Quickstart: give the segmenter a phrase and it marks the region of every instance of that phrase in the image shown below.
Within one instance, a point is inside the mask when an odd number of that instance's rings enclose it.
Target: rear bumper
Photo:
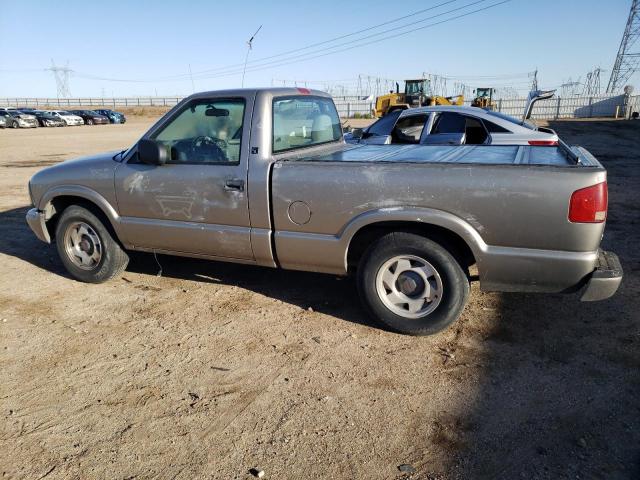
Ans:
[[[582,291],[581,297],[581,301],[597,301],[609,298],[615,294],[621,282],[623,275],[622,267],[616,253],[600,250],[596,268],[591,275]]]
[[[46,227],[45,217],[44,213],[39,211],[35,208],[31,208],[27,213],[26,218],[27,223],[38,239],[47,243],[51,243],[51,239],[48,231]]]

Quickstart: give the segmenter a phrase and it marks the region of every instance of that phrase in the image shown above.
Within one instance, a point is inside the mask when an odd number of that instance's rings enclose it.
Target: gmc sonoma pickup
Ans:
[[[599,249],[607,212],[606,170],[588,151],[574,146],[447,146],[446,134],[441,145],[345,145],[340,121],[331,97],[323,92],[291,88],[205,92],[189,96],[165,115],[131,149],[61,163],[36,173],[28,184],[33,207],[27,214],[27,222],[40,240],[56,243],[61,260],[71,275],[84,282],[103,282],[121,273],[128,263],[128,249],[341,275],[356,273],[360,296],[371,315],[396,331],[419,335],[435,333],[456,320],[466,304],[472,279],[479,279],[481,289],[494,291],[563,292],[582,290],[582,300],[601,300],[615,294],[623,274],[616,255]]]

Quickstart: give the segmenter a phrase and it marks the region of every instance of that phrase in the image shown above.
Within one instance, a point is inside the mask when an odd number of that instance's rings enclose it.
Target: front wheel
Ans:
[[[93,123],[94,123],[92,119],[87,119],[86,124],[89,125],[93,125]]]
[[[19,123],[17,121],[13,121],[12,124],[12,128],[16,129],[19,128]]]
[[[100,219],[86,208],[74,205],[65,209],[61,215],[56,228],[56,244],[58,253],[65,267],[72,276],[81,281],[89,283],[102,283],[121,273],[126,268],[129,259],[127,254],[113,237]]]
[[[469,293],[469,283],[467,275],[451,253],[438,243],[419,235],[402,232],[393,232],[382,237],[367,250],[360,262],[358,269],[358,288],[363,303],[372,316],[391,329],[402,333],[414,335],[429,335],[439,332],[454,322],[460,315],[467,301]]]

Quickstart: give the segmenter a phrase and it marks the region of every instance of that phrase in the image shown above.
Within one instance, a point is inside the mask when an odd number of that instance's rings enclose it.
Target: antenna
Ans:
[[[241,87],[244,87],[244,82],[246,70],[247,63],[249,54],[252,49],[252,43],[254,39],[262,27],[262,25],[260,25],[258,29],[256,31],[247,42],[248,49],[246,54],[245,59],[242,77]]]
[[[195,87],[192,70],[191,68],[191,64],[189,64],[189,73],[191,81],[192,87],[192,93],[195,93]]]
[[[74,71],[70,69],[68,65],[69,64],[68,59],[65,67],[60,67],[56,66],[54,61],[55,60],[51,59],[51,67],[44,69],[52,72],[56,83],[57,91],[57,98],[68,98],[71,96],[69,84],[69,79],[70,73]]]

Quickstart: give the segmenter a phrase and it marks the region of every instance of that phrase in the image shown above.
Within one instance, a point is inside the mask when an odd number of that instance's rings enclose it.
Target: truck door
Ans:
[[[115,188],[125,243],[140,249],[201,254],[218,257],[253,260],[250,238],[249,206],[246,191],[248,151],[251,114],[254,100],[252,96],[192,99],[144,136],[170,148],[170,161],[160,166],[140,163],[134,150],[115,172]]]

